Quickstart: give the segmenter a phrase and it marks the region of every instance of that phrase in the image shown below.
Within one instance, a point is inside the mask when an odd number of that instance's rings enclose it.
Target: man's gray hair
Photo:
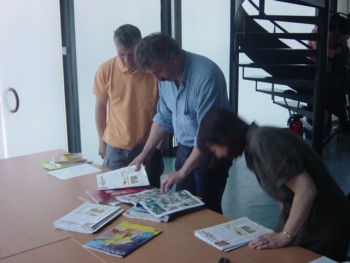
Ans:
[[[141,70],[149,70],[152,63],[159,64],[165,64],[169,62],[171,55],[178,55],[181,53],[181,49],[178,45],[176,41],[165,33],[159,32],[161,33],[154,33],[147,36],[142,39],[138,44],[135,49],[135,58],[136,62]]]
[[[139,29],[137,27],[130,24],[126,24],[121,26],[116,30],[114,32],[114,39],[117,43],[121,45],[125,48],[129,48],[130,47],[136,43],[141,39],[141,33]]]

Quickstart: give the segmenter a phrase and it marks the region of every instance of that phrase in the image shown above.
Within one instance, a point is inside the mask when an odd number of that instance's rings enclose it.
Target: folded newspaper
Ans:
[[[124,210],[118,206],[113,206],[115,207],[105,205],[95,204],[89,202],[85,202],[77,208],[60,218],[54,222],[54,227],[64,230],[71,231],[88,234],[92,234],[98,230],[116,217],[124,212]]]
[[[252,240],[265,233],[269,233],[273,232],[273,231],[253,221],[246,217],[241,218],[224,223],[201,229],[195,231],[194,234],[196,237],[222,251],[229,251],[247,244]]]
[[[152,190],[144,191],[139,193],[121,196],[116,199],[123,203],[130,203],[135,205],[139,204],[146,209],[149,213],[158,218],[178,212],[197,207],[203,206],[204,204],[200,199],[194,196],[186,190],[162,194],[160,189],[154,189]]]
[[[170,217],[171,216],[167,215],[161,217],[157,217],[151,214],[144,208],[140,205],[136,205],[138,206],[133,206],[124,212],[123,215],[124,216],[128,218],[132,218],[139,219],[147,220],[157,222],[166,222],[170,221]]]

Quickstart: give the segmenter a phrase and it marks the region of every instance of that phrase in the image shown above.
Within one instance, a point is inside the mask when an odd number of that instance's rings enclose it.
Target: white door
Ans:
[[[132,24],[137,26],[141,31],[143,37],[151,33],[160,31],[160,0],[130,0],[126,1],[122,0],[74,0],[76,44],[79,94],[79,103],[82,151],[84,156],[98,164],[102,164],[102,160],[98,155],[98,140],[94,114],[95,104],[95,97],[92,91],[95,73],[99,65],[106,60],[117,55],[113,40],[114,31],[120,26],[124,24]]]
[[[21,0],[0,0],[0,101],[1,127],[0,158],[4,158],[60,148],[67,151],[67,139],[64,94],[64,88],[62,54],[60,18],[59,0],[33,0],[29,1]],[[11,88],[18,93],[18,103],[15,98],[15,94]],[[18,105],[18,111],[14,113],[15,109]]]

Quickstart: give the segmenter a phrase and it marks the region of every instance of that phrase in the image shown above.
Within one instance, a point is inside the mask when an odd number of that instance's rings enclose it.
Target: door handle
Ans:
[[[8,92],[13,93],[13,94],[15,98],[16,103],[14,108],[12,109],[10,109],[11,114],[12,113],[16,113],[18,111],[20,102],[19,101],[18,93],[17,92],[14,88],[10,87],[8,90]]]

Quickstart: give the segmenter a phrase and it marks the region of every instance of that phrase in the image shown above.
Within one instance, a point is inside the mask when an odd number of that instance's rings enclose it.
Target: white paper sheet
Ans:
[[[77,165],[61,169],[53,171],[48,172],[48,174],[56,177],[62,180],[64,180],[72,178],[89,174],[94,173],[100,171],[100,169],[94,167],[88,164],[80,164],[82,165]]]

